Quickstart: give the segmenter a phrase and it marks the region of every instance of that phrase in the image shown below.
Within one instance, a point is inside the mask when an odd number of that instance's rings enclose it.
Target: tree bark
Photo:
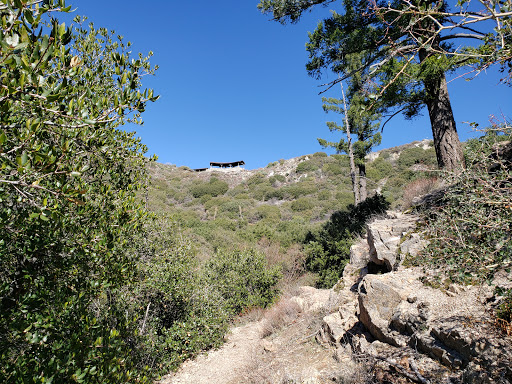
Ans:
[[[348,118],[348,110],[347,106],[342,82],[340,82],[341,89],[344,109],[345,121],[347,140],[348,151],[350,168],[350,174],[352,183],[354,198],[354,202],[356,206],[360,202],[359,183],[356,174],[356,170],[352,145],[351,133],[350,126]]]
[[[366,200],[367,196],[367,191],[366,170],[365,165],[364,163],[362,164],[358,164],[359,178],[359,202],[362,202]]]
[[[431,124],[436,155],[439,168],[451,171],[455,171],[464,167],[464,159],[462,147],[459,139],[448,93],[446,78],[444,72],[442,72],[436,76],[432,76],[425,80],[424,84],[426,92],[426,102],[429,114]],[[428,56],[427,51],[423,49],[419,51],[420,62],[423,62]]]

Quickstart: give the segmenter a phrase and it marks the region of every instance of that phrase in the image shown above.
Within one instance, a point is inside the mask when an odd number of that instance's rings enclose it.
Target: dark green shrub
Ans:
[[[264,238],[271,240],[273,240],[275,236],[275,230],[265,222],[258,222],[248,226],[245,231],[240,233],[241,237],[253,243],[257,242]]]
[[[344,268],[350,257],[350,247],[353,243],[353,239],[364,232],[365,224],[372,216],[383,213],[389,207],[389,203],[380,195],[376,195],[355,206],[353,205],[349,206],[347,211],[336,211],[317,233],[309,232],[305,239],[306,268],[311,271],[319,274],[319,279],[317,283],[319,287],[329,288],[333,286],[342,275]]]
[[[299,197],[309,195],[315,193],[317,189],[315,184],[307,182],[299,182],[299,183],[288,185],[281,188],[287,198],[292,199],[298,199]]]
[[[292,210],[297,212],[306,211],[311,209],[315,206],[314,205],[313,201],[311,199],[304,197],[294,200],[291,204],[291,208]]]
[[[384,178],[389,177],[395,173],[393,166],[388,160],[385,160],[383,156],[379,156],[377,159],[372,162],[369,162],[366,167],[367,177],[374,181],[378,181]]]
[[[286,177],[280,174],[277,174],[272,176],[268,179],[271,185],[274,185],[278,183],[278,182],[282,183],[286,181]]]
[[[279,194],[278,190],[269,185],[270,184],[264,183],[266,184],[260,184],[252,188],[252,197],[259,201],[263,201],[268,200],[272,197],[267,196],[271,196],[275,193]]]
[[[263,174],[259,173],[250,177],[246,182],[248,186],[253,187],[259,184],[266,183],[268,183],[268,179]]]
[[[279,222],[276,228],[276,232],[274,236],[275,240],[279,242],[283,247],[288,247],[295,243],[302,243],[308,231],[311,226],[308,221],[303,218],[294,217],[293,220]]]
[[[311,156],[314,157],[320,158],[327,157],[329,156],[324,152],[318,151],[320,152],[316,152]]]
[[[330,199],[332,194],[331,191],[325,189],[321,191],[320,191],[317,196],[318,196],[318,200],[325,201]]]
[[[304,173],[311,172],[315,171],[319,169],[319,165],[315,162],[311,160],[307,160],[298,164],[296,168],[296,173]]]
[[[200,198],[205,195],[209,195],[213,197],[224,195],[228,191],[229,187],[227,183],[215,178],[211,178],[208,183],[202,183],[194,185],[190,188],[191,194],[196,198]]]
[[[434,148],[425,149],[421,147],[412,147],[406,149],[402,151],[398,159],[398,166],[403,169],[407,168],[415,164],[422,164],[433,167],[437,165],[437,161]]]
[[[342,166],[341,164],[337,163],[327,163],[323,165],[322,170],[325,174],[330,175],[338,175],[349,172],[349,170],[343,167]]]
[[[206,210],[210,210],[215,209],[216,206],[218,211],[221,205],[225,204],[231,201],[232,200],[227,197],[223,196],[219,196],[219,197],[212,198],[207,201],[204,205],[204,209]]]
[[[351,204],[354,204],[354,197],[353,192],[349,191],[337,191],[335,197],[339,207],[340,206],[345,207]]]
[[[213,198],[213,196],[209,194],[205,194],[200,197],[200,200],[201,204],[205,204],[206,203]]]
[[[266,201],[270,200],[274,198],[280,200],[284,199],[285,194],[283,190],[278,188],[274,188],[270,190],[267,190],[264,196],[264,200]]]
[[[235,252],[221,252],[216,254],[206,265],[204,271],[205,279],[210,288],[219,293],[224,300],[227,310],[232,314],[240,314],[244,309],[252,307],[265,307],[272,303],[277,293],[276,285],[281,276],[279,269],[269,267],[264,255],[253,251],[237,251]]]
[[[268,219],[277,221],[281,219],[281,212],[279,208],[280,207],[268,205],[262,205],[256,208],[256,214],[259,219]]]

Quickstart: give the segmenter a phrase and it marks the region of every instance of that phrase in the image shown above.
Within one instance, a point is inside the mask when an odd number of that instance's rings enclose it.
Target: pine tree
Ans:
[[[359,73],[374,84],[374,91],[385,111],[393,115],[402,112],[409,118],[417,115],[422,107],[426,106],[430,117],[438,164],[442,168],[450,170],[462,167],[464,161],[446,83],[446,73],[462,66],[472,64],[481,68],[497,62],[501,63],[502,69],[510,71],[511,66],[510,43],[510,13],[505,2],[496,1],[486,2],[482,12],[469,14],[466,0],[454,6],[458,11],[451,12],[445,1],[415,1],[411,2],[379,0],[370,2],[363,0],[343,0],[342,12],[332,11],[330,16],[319,23],[317,29],[310,34],[307,46],[310,56],[307,68],[311,76],[320,77],[326,69],[342,75],[339,82]],[[273,13],[274,19],[283,23],[298,21],[304,12],[318,5],[337,5],[331,0],[261,0],[258,6],[264,13]],[[348,58],[353,53],[369,52],[359,69],[351,70]],[[485,24],[486,20],[496,21],[497,26],[493,31]],[[477,42],[476,46],[468,45],[468,41]]]
[[[340,82],[341,87],[342,99],[330,98],[323,98],[325,112],[333,111],[344,115],[344,124],[340,126],[334,122],[327,122],[330,131],[342,131],[345,135],[346,139],[342,137],[337,143],[327,141],[323,139],[318,139],[321,146],[334,148],[338,153],[343,152],[349,155],[352,185],[356,204],[363,201],[367,198],[367,191],[365,158],[374,146],[381,143],[381,135],[379,129],[380,114],[375,111],[379,109],[377,104],[368,99],[363,80],[360,74],[356,72],[348,82],[348,104],[345,95],[342,82]],[[361,63],[362,54],[352,54],[350,60],[352,68],[358,67]],[[352,135],[356,136],[356,141],[352,143]]]

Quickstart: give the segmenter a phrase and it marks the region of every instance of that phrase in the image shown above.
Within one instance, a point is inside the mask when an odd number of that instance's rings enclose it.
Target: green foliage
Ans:
[[[348,174],[349,172],[346,168],[341,166],[341,164],[337,163],[327,163],[323,165],[322,170],[325,174],[329,175],[333,175]]]
[[[267,205],[262,205],[256,208],[256,214],[260,220],[261,219],[280,220],[281,218],[281,212],[279,208],[275,206]]]
[[[223,301],[215,291],[206,289],[201,277],[197,272],[199,264],[189,242],[179,234],[171,218],[163,217],[150,224],[145,236],[141,236],[135,247],[139,258],[139,273],[129,286],[125,287],[121,292],[125,310],[129,316],[138,319],[139,336],[132,352],[139,359],[139,364],[149,366],[152,370],[163,373],[171,369],[177,368],[181,362],[204,349],[219,345],[227,328],[229,315],[223,306]]]
[[[296,212],[305,211],[312,209],[314,205],[311,199],[305,197],[301,197],[291,203],[291,209]]]
[[[276,174],[276,175],[269,177],[269,179],[268,179],[271,185],[273,186],[279,182],[280,183],[282,183],[286,181],[286,177],[280,174]]]
[[[259,184],[265,183],[269,182],[268,181],[264,175],[259,173],[250,177],[247,181],[247,185],[252,187]]]
[[[310,160],[305,160],[297,165],[296,169],[296,173],[302,173],[313,172],[319,169],[319,168],[318,164],[314,161]]]
[[[292,184],[281,188],[281,189],[287,198],[291,198],[296,199],[300,197],[305,196],[312,194],[316,192],[316,188],[315,184],[310,183],[306,181],[302,181],[295,184]]]
[[[270,189],[266,190],[264,197],[264,200],[267,201],[272,199],[276,199],[280,200],[284,199],[285,194],[282,189],[274,188],[272,189]]]
[[[350,204],[354,204],[354,196],[352,192],[346,191],[338,191],[335,196],[336,200],[337,200],[338,204],[344,207],[348,206]]]
[[[394,174],[395,172],[392,164],[381,156],[380,156],[372,162],[368,163],[366,170],[367,170],[367,174],[368,178],[373,179],[371,180],[377,181],[381,180]]]
[[[496,293],[504,298],[503,299],[497,309],[496,313],[496,317],[506,322],[509,330],[512,328],[512,289],[505,290],[499,289]]]
[[[323,190],[318,193],[318,200],[325,201],[325,200],[329,200],[331,197],[331,192],[328,190]]]
[[[381,195],[376,195],[367,199],[363,202],[355,206],[353,205],[349,206],[347,211],[339,211],[334,213],[328,222],[324,224],[320,231],[316,233],[310,232],[306,237],[305,243],[306,263],[306,268],[311,271],[320,274],[317,283],[318,287],[330,288],[337,282],[342,275],[344,267],[348,263],[350,256],[350,249],[354,238],[363,233],[365,227],[365,223],[374,215],[385,212],[389,205]]]
[[[240,314],[244,309],[252,307],[264,307],[272,303],[277,293],[276,285],[281,276],[279,269],[269,267],[264,255],[253,251],[237,251],[233,252],[221,252],[217,254],[209,261],[205,267],[206,282],[211,288],[220,293],[226,304],[228,311],[233,314]]]
[[[435,152],[434,148],[425,149],[413,146],[402,151],[398,159],[398,166],[402,169],[408,168],[415,164],[421,164],[432,167],[436,167],[437,163]]]
[[[325,152],[316,152],[311,156],[319,158],[325,157],[329,157],[328,156]]]
[[[154,73],[147,58],[142,56],[131,60],[128,43],[115,39],[113,34],[104,29],[67,28],[56,20],[57,11],[68,11],[63,0],[38,2],[37,10],[26,2],[7,0],[0,5],[2,24],[1,40],[0,135],[0,366],[0,383],[86,382],[117,383],[150,381],[133,355],[129,341],[137,337],[133,318],[126,318],[113,296],[117,289],[135,275],[135,256],[126,250],[141,230],[145,214],[138,192],[147,182],[145,148],[134,134],[115,128],[128,122],[141,123],[140,116],[147,102],[156,100],[151,90],[142,90],[140,80],[144,75]]]
[[[196,198],[201,198],[202,196],[209,195],[213,197],[224,195],[228,191],[229,187],[227,183],[221,180],[212,177],[208,183],[202,183],[194,185],[190,189],[191,194]]]
[[[500,127],[496,128],[478,140],[473,140],[467,147],[468,168],[459,174],[449,176],[448,182],[451,186],[440,201],[436,203],[438,209],[427,212],[426,223],[431,239],[430,244],[424,254],[410,261],[414,264],[425,264],[432,268],[440,268],[452,281],[466,283],[479,283],[492,279],[493,275],[505,265],[510,264],[512,252],[512,218],[511,211],[512,191],[510,182],[512,174],[510,166],[491,157],[493,145],[504,136],[511,138],[512,134],[510,127],[501,127],[503,133],[497,137],[496,132]]]

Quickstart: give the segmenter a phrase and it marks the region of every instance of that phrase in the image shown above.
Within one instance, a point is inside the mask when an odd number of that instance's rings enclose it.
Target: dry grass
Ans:
[[[404,209],[411,208],[414,198],[425,195],[432,191],[439,186],[439,179],[436,177],[429,178],[422,178],[415,180],[404,187],[402,207]]]
[[[284,297],[270,309],[265,312],[261,337],[268,337],[282,328],[296,320],[301,313],[301,309],[297,302],[288,297]]]

